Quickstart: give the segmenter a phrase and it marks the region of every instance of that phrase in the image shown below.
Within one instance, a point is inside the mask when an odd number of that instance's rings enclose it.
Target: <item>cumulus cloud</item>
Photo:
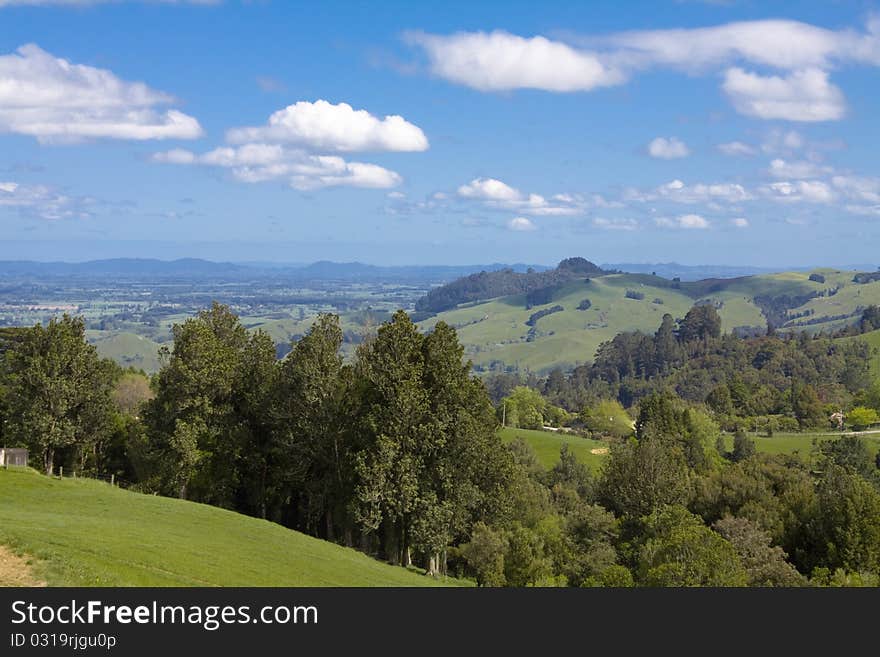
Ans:
[[[447,80],[483,91],[499,91],[528,88],[557,92],[587,91],[599,87],[621,84],[625,79],[621,72],[608,67],[594,53],[576,49],[562,42],[550,40],[542,36],[527,38],[500,31],[491,32],[459,33],[447,36],[433,35],[417,32],[408,33],[405,38],[409,43],[422,47],[428,56],[434,74]]]
[[[173,103],[173,98],[140,82],[126,82],[107,70],[71,63],[64,59],[57,58],[33,44],[20,47],[15,53],[0,56],[0,132],[13,133],[32,136],[43,142],[61,142],[97,138],[137,140],[192,139],[202,136],[202,130],[197,120],[175,109],[159,110],[155,108]]]
[[[841,91],[828,80],[828,71],[853,63],[880,66],[880,20],[871,19],[863,31],[852,29],[831,30],[792,20],[764,20],[733,22],[706,28],[635,31],[552,40],[542,36],[525,37],[505,32],[463,32],[447,35],[408,33],[404,39],[425,51],[434,75],[482,91],[537,89],[552,92],[583,92],[623,83],[640,71],[661,68],[697,73],[725,71],[723,88],[739,113],[758,118],[797,121],[824,121],[841,119],[847,109]],[[743,70],[741,64],[783,71],[783,76],[763,75]]]
[[[421,129],[396,115],[379,119],[364,110],[355,110],[346,103],[332,104],[324,100],[298,102],[274,113],[265,126],[238,128],[226,132],[228,144],[199,155],[181,148],[153,154],[152,160],[159,163],[210,166],[228,169],[235,180],[247,183],[283,181],[295,189],[306,190],[340,186],[385,189],[399,185],[403,180],[398,173],[372,163],[347,161],[335,153],[359,151],[422,151],[428,149],[428,141]]]
[[[282,180],[295,189],[308,190],[339,186],[385,189],[397,186],[402,182],[401,176],[395,172],[374,164],[358,162],[349,162],[338,156],[315,155],[299,150],[290,150],[279,145],[247,144],[240,147],[221,147],[203,154],[197,154],[180,149],[154,154],[152,158],[154,162],[190,165],[204,165],[229,169],[234,179],[246,183],[255,183]]]
[[[827,175],[833,172],[833,167],[824,166],[808,161],[787,161],[781,158],[777,158],[771,161],[768,173],[775,178],[800,179],[815,178]]]
[[[835,197],[834,192],[828,184],[822,181],[815,181],[802,180],[798,181],[786,181],[771,183],[762,189],[768,197],[774,200],[790,202],[829,203],[833,201]]]
[[[834,188],[843,194],[848,198],[859,201],[871,203],[880,204],[880,178],[843,175],[832,176],[831,182]]]
[[[710,223],[703,217],[697,214],[686,214],[673,218],[663,217],[655,219],[655,223],[659,226],[668,228],[689,229],[706,229],[710,227]]]
[[[509,220],[506,224],[507,228],[512,231],[522,232],[533,231],[537,230],[537,226],[529,219],[525,217],[516,217]]]
[[[479,201],[490,207],[497,209],[511,210],[535,216],[570,216],[582,214],[587,202],[579,196],[570,194],[557,194],[547,198],[536,193],[525,194],[501,181],[493,178],[477,178],[458,188],[457,193],[460,198]]]
[[[731,224],[737,228],[747,228],[751,225],[747,218],[742,217],[738,217],[731,220]]]
[[[807,69],[794,72],[784,77],[776,76],[764,76],[737,68],[731,68],[726,72],[722,87],[738,112],[745,115],[763,119],[778,119],[803,122],[837,120],[845,116],[846,104],[840,89],[829,82],[827,72],[817,69]]]
[[[687,157],[690,153],[686,144],[675,137],[666,138],[662,137],[657,137],[648,144],[647,150],[649,155],[654,158],[665,159],[675,159]]]
[[[755,155],[757,153],[757,149],[750,145],[740,141],[734,141],[730,142],[724,143],[718,145],[718,149],[722,154],[733,157],[746,157]]]
[[[703,28],[633,31],[615,34],[600,39],[616,49],[616,59],[626,61],[633,67],[666,66],[692,71],[740,60],[759,65],[789,70],[817,67],[827,68],[836,63],[851,61],[880,64],[880,43],[877,23],[869,21],[866,32],[859,32],[849,29],[835,31],[792,20],[756,20],[734,22]]]
[[[501,202],[518,201],[522,196],[520,192],[499,180],[490,178],[479,178],[459,187],[458,192],[459,196],[466,198]]]
[[[0,208],[11,208],[15,209],[24,216],[48,220],[55,220],[69,218],[81,218],[90,216],[89,206],[94,204],[94,199],[83,197],[73,197],[57,192],[46,186],[28,186],[9,181],[0,183]]]
[[[423,151],[428,149],[429,143],[422,130],[399,115],[389,115],[380,120],[365,110],[356,110],[346,103],[332,104],[325,100],[313,102],[301,101],[273,113],[269,118],[267,125],[232,129],[227,134],[227,141],[234,144],[253,142],[276,142],[294,144],[320,152],[391,151]]]

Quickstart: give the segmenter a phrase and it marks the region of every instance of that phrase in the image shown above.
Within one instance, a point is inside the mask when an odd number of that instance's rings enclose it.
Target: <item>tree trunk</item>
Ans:
[[[331,542],[335,541],[335,534],[334,530],[332,510],[328,508],[325,513],[326,536],[326,540],[331,541]]]
[[[54,448],[48,447],[44,453],[44,464],[45,472],[47,476],[52,476],[54,468]]]

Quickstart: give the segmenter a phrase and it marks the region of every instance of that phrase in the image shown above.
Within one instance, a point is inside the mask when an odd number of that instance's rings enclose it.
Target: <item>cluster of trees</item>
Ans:
[[[151,395],[148,379],[143,373],[122,369],[111,361],[99,357],[95,348],[84,340],[85,328],[83,319],[66,316],[60,319],[52,319],[46,326],[38,325],[31,328],[7,328],[0,330],[0,441],[7,445],[28,447],[34,459],[48,475],[61,466],[84,473],[111,475],[130,482],[133,474],[125,454],[125,442],[132,436],[140,403]]]
[[[529,477],[519,483],[516,516],[475,526],[470,539],[456,550],[464,573],[473,573],[481,584],[517,586],[733,586],[878,585],[880,573],[880,476],[870,451],[860,438],[852,436],[819,443],[812,468],[796,456],[756,454],[753,442],[743,434],[736,435],[733,452],[726,451],[719,428],[710,416],[669,395],[653,395],[642,400],[633,436],[611,442],[611,454],[598,476],[582,465],[564,447],[559,462],[549,473],[540,467],[525,441],[512,444],[519,468]]]
[[[871,346],[864,342],[803,333],[792,335],[771,334],[752,337],[721,333],[721,319],[712,304],[695,305],[679,322],[666,313],[654,335],[627,331],[600,345],[592,364],[581,366],[566,374],[556,369],[543,379],[532,376],[524,381],[516,374],[495,375],[486,381],[495,402],[514,386],[524,384],[539,390],[549,403],[576,415],[604,400],[616,400],[629,409],[651,393],[667,391],[690,403],[707,405],[725,430],[751,429],[796,431],[812,427],[831,428],[830,418],[835,412],[848,411],[847,424],[862,428],[875,422],[870,409],[880,412],[880,399],[869,393],[873,384],[869,368]],[[873,314],[866,310],[869,321]]]
[[[163,352],[163,367],[152,380],[101,359],[86,341],[82,320],[66,317],[43,326],[0,331],[0,418],[4,443],[29,446],[49,473],[59,465],[97,476],[115,473],[144,491],[185,498],[262,517],[402,565],[419,564],[429,573],[471,577],[486,586],[614,586],[877,585],[880,572],[880,477],[873,454],[857,436],[819,443],[809,462],[796,457],[759,454],[746,434],[737,431],[731,451],[720,430],[730,414],[760,402],[766,385],[768,404],[789,403],[795,418],[819,417],[826,388],[821,375],[845,375],[851,356],[820,340],[783,340],[773,335],[751,340],[723,336],[713,307],[696,306],[678,325],[667,315],[656,335],[623,334],[604,346],[592,367],[519,385],[494,380],[489,387],[472,375],[455,331],[442,322],[426,335],[401,310],[360,345],[351,363],[341,357],[343,337],[337,316],[322,314],[282,361],[265,333],[248,331],[227,307],[216,304],[174,328],[174,348]],[[609,441],[610,453],[601,471],[595,473],[563,446],[557,466],[547,471],[524,440],[504,446],[496,430],[500,422],[517,427],[576,425]],[[832,379],[867,410],[880,409],[880,382],[849,391],[842,379]],[[705,366],[711,379],[704,397],[684,394],[677,388]],[[637,404],[621,403],[635,389]]]

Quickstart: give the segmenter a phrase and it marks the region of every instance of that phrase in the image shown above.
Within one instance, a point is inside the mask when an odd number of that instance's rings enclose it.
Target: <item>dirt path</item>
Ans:
[[[11,550],[4,546],[0,545],[0,586],[9,587],[36,586],[46,586],[45,582],[39,581],[33,574],[31,566],[28,563],[26,558],[15,555]]]

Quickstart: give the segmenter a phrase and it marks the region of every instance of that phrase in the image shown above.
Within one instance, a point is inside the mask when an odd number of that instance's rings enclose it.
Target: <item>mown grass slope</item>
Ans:
[[[408,570],[382,563],[356,551],[301,534],[272,523],[206,505],[121,490],[99,481],[51,479],[28,469],[0,470],[0,542],[36,560],[35,575],[50,585],[91,586],[420,586],[462,583],[451,579],[441,582]]]
[[[578,459],[597,471],[608,456],[609,443],[588,439],[577,435],[556,433],[547,431],[520,429],[507,427],[499,430],[503,442],[508,444],[520,436],[532,447],[539,461],[545,468],[550,469],[559,462],[559,454],[563,443],[568,444]],[[806,460],[810,459],[814,441],[834,440],[840,437],[840,433],[826,432],[813,432],[809,433],[778,433],[771,437],[748,435],[754,440],[757,452],[772,454],[785,454],[796,455]],[[872,455],[876,455],[880,449],[880,433],[869,433],[861,436]],[[733,447],[733,435],[724,435],[726,450],[731,451]]]
[[[519,438],[525,440],[534,451],[540,463],[547,469],[551,469],[559,462],[562,445],[567,444],[578,460],[588,465],[595,470],[600,466],[604,459],[609,446],[604,442],[586,438],[576,435],[537,430],[522,429],[506,427],[499,430],[500,437],[504,443],[510,443]]]

